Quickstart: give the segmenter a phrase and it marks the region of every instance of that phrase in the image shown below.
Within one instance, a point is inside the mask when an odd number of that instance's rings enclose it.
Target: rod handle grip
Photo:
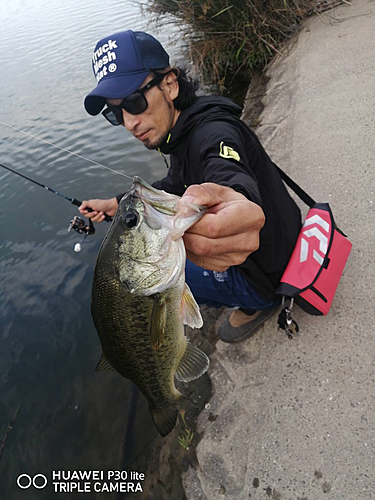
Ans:
[[[82,203],[82,202],[74,198],[71,200],[72,204],[73,204],[79,207]],[[105,213],[104,212],[105,217],[104,221],[111,222],[113,220],[112,217]],[[93,211],[90,207],[86,207],[86,209],[88,212],[92,212]]]

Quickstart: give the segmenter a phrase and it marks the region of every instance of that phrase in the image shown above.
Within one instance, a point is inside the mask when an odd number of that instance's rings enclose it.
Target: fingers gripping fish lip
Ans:
[[[193,204],[176,195],[168,193],[162,190],[157,190],[138,177],[134,177],[133,185],[120,201],[120,209],[123,214],[129,210],[137,210],[141,203],[146,222],[154,229],[165,228],[170,232],[171,239],[178,239],[188,229],[204,215],[207,207]]]
[[[161,292],[175,285],[184,270],[186,258],[184,245],[181,238],[186,230],[203,216],[206,207],[200,207],[185,201],[178,196],[161,191],[154,188],[138,177],[135,177],[130,191],[122,199],[119,207],[122,219],[134,213],[139,215],[137,222],[134,226],[126,228],[119,238],[119,252],[129,260],[135,262],[144,268],[139,280],[134,280],[131,287],[131,293],[135,294],[150,295]],[[121,274],[128,275],[128,271],[126,270]],[[142,249],[139,241],[143,242]]]
[[[154,228],[165,227],[170,231],[170,236],[174,241],[183,236],[184,232],[188,229],[204,215],[207,207],[193,204],[185,201],[180,197],[154,188],[146,183],[138,177],[134,177],[133,182],[132,190],[137,197],[142,200],[144,204],[145,216],[148,224],[152,225]]]

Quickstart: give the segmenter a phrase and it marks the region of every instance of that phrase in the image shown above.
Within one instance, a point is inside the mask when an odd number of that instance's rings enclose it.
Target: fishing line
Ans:
[[[88,225],[81,217],[75,216],[70,222],[68,232],[73,229],[80,234],[84,234],[85,235],[81,241],[75,245],[74,250],[75,252],[79,252],[81,249],[81,245],[88,235],[91,235],[95,233],[95,228],[90,218]],[[65,199],[75,205],[79,207],[82,203],[81,201],[75,198],[67,196],[66,195],[55,190],[50,187],[27,176],[15,170],[0,163],[0,167],[5,169],[51,192]],[[111,222],[113,219],[108,214],[104,213],[104,220]],[[90,207],[86,207],[87,211],[91,212],[93,211]]]
[[[100,163],[58,145],[6,123],[0,120],[0,123],[10,128],[54,147],[68,153],[76,156],[89,162],[112,172],[123,176],[133,181],[133,177],[115,170]],[[76,244],[74,248],[75,253],[81,251],[81,243],[85,240],[87,236],[95,233],[95,229],[90,218],[87,225],[84,220],[77,216],[75,216],[70,222],[69,231],[73,229],[80,234],[84,234],[82,241]],[[1,167],[35,184],[69,201],[76,206],[80,206],[82,202],[74,198],[69,197],[53,189],[48,186],[37,181],[0,163],[0,167]],[[104,213],[105,219],[108,222],[112,221],[112,217]],[[89,207],[85,207],[90,212],[94,211]]]
[[[133,177],[115,170],[100,163],[90,159],[84,156],[69,150],[46,140],[17,128],[2,121],[0,123],[8,127],[24,134],[38,140],[48,144],[78,157],[88,161],[98,166],[106,169],[112,172],[123,176],[129,179],[133,180]]]

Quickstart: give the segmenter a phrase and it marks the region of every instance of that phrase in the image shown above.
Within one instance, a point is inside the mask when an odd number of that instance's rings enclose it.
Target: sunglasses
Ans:
[[[153,79],[143,87],[139,89],[129,96],[123,99],[119,105],[107,105],[107,108],[101,113],[112,125],[117,126],[123,124],[123,118],[122,109],[133,115],[141,114],[148,108],[148,102],[144,94],[149,89],[161,82],[165,75],[159,75]]]

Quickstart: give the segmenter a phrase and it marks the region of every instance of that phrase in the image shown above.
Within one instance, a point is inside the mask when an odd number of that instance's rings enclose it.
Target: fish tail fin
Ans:
[[[206,354],[199,349],[199,348],[187,341],[186,349],[184,354],[181,359],[176,371],[175,376],[179,381],[188,382],[198,378],[204,374],[207,370],[209,366],[209,359]]]
[[[169,406],[161,408],[150,408],[151,415],[160,435],[163,437],[167,436],[174,428],[177,420],[178,410],[175,404],[168,405]]]

